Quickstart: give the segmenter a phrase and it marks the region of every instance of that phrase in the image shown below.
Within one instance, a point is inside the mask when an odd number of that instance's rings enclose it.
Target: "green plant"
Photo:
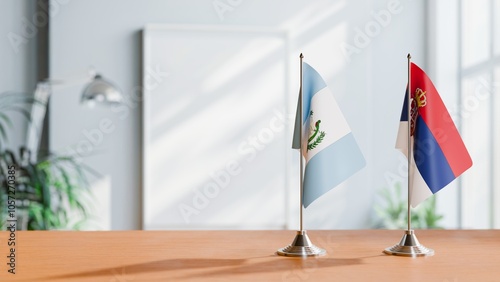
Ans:
[[[0,149],[4,148],[4,143],[8,140],[8,136],[7,131],[13,128],[12,122],[9,116],[9,112],[16,112],[20,114],[30,121],[30,113],[26,106],[38,103],[34,98],[27,96],[22,93],[4,93],[0,95]]]
[[[376,228],[401,229],[407,229],[407,199],[404,198],[402,194],[402,186],[400,182],[396,182],[393,189],[383,189],[380,194],[384,201],[383,205],[379,205],[375,206],[375,210],[378,217],[376,224]],[[432,229],[443,228],[439,223],[444,217],[436,212],[437,207],[435,195],[432,195],[430,198],[411,210],[411,218],[412,228],[421,229]]]
[[[73,156],[53,154],[49,154],[34,161],[29,150],[22,146],[18,149],[18,154],[6,148],[2,144],[8,138],[7,129],[12,128],[12,123],[9,117],[5,112],[0,112],[0,119],[0,147],[0,226],[4,226],[8,215],[6,213],[8,209],[7,201],[9,196],[16,198],[15,212],[18,218],[18,222],[24,222],[23,226],[18,226],[18,228],[30,230],[77,229],[88,217],[86,201],[91,197],[86,172],[94,172],[90,168],[79,162]],[[28,97],[15,97],[11,94],[0,95],[0,109],[6,109],[20,113],[29,120],[30,116],[26,106],[37,102]]]
[[[69,224],[74,223],[75,218],[80,217],[80,223],[86,219],[88,215],[83,199],[89,195],[87,178],[81,164],[77,163],[73,157],[52,155],[37,162],[30,162],[29,157],[30,153],[22,147],[18,157],[8,149],[0,154],[0,180],[2,187],[0,193],[2,200],[0,204],[2,211],[8,210],[5,204],[10,191],[15,191],[16,205],[16,213],[26,214],[28,216],[26,229],[33,230],[65,229],[71,227]],[[15,180],[14,189],[8,187],[6,175],[9,175],[9,170],[14,171]]]

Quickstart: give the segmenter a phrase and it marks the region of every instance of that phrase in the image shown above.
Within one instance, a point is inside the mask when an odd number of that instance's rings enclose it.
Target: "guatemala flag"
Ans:
[[[433,84],[424,71],[411,62],[411,140],[413,148],[413,154],[411,158],[410,174],[409,178],[410,184],[410,198],[411,206],[415,207],[431,195],[436,193],[472,166],[472,160],[445,106]],[[401,150],[408,158],[408,89],[407,89],[400,121],[400,125],[396,144],[396,148]]]
[[[321,76],[307,63],[303,63],[303,117],[300,117],[300,100],[299,100],[295,124],[294,136],[292,148],[298,149],[302,148],[302,154],[306,161],[303,188],[303,201],[304,207],[308,207],[315,200],[342,182],[365,166],[365,161],[352,133],[334,98]],[[300,122],[303,123],[302,143],[300,141]]]

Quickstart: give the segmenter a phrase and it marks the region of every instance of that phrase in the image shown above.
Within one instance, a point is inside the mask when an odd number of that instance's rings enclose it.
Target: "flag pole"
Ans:
[[[303,55],[301,52],[300,57],[300,86],[299,90],[300,110],[300,131],[299,129],[300,135],[300,148],[299,152],[300,162],[300,189],[300,232],[304,231],[303,226],[303,192],[304,194],[303,187],[303,182],[304,174],[303,165],[304,159],[302,151],[302,147],[304,144],[302,139],[303,133],[303,121],[302,123],[303,115],[303,90],[302,92],[303,86]]]
[[[299,150],[300,164],[300,213],[300,228],[297,232],[293,242],[289,245],[283,248],[277,249],[277,254],[281,256],[301,257],[316,256],[321,256],[326,254],[326,251],[314,245],[309,238],[306,231],[303,228],[303,201],[304,187],[303,183],[304,177],[304,160],[302,148],[304,144],[303,140],[303,60],[304,56],[301,52],[300,57],[300,78],[299,101],[299,120],[300,146]]]
[[[399,243],[391,247],[386,248],[383,252],[390,255],[394,255],[412,257],[430,256],[434,255],[434,250],[427,248],[421,244],[419,242],[411,227],[411,209],[410,205],[411,201],[411,185],[412,183],[410,175],[413,155],[412,156],[412,149],[411,134],[412,128],[412,115],[411,111],[412,107],[411,102],[412,91],[411,84],[411,56],[408,52],[407,59],[408,65],[407,104],[407,109],[408,128],[407,135],[408,139],[407,142],[408,150],[407,148],[408,157],[407,155],[408,163],[408,192],[407,215],[407,229]]]
[[[407,186],[408,196],[407,194],[408,199],[407,208],[407,217],[408,231],[411,231],[411,210],[410,206],[411,200],[411,183],[410,179],[411,163],[412,150],[411,141],[411,124],[412,120],[411,115],[411,61],[411,54],[408,52],[407,59],[408,86],[407,105],[408,119],[407,144],[408,148],[407,153],[408,157],[407,158],[408,177]]]

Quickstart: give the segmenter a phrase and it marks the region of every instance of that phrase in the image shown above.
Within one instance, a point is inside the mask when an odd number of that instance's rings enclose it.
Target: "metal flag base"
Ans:
[[[286,247],[282,248],[277,251],[277,254],[283,256],[303,257],[314,256],[321,256],[326,254],[326,251],[314,245],[310,240],[305,230],[297,231],[297,235],[292,243]]]
[[[411,257],[430,256],[434,256],[434,250],[426,247],[420,244],[415,234],[414,235],[414,230],[406,230],[404,235],[401,240],[400,243],[393,246],[385,249],[383,252],[390,255],[407,256]]]

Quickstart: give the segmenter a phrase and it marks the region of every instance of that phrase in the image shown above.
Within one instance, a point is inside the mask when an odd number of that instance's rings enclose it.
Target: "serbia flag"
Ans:
[[[411,146],[413,146],[413,153],[410,160],[410,174],[408,180],[410,184],[410,198],[411,206],[415,207],[431,195],[439,191],[472,166],[472,160],[439,94],[425,72],[415,64],[411,63],[411,79],[410,83],[411,103],[411,114],[408,115],[408,87],[407,89],[400,121],[400,125],[395,148],[400,149],[408,158],[408,134],[409,116],[411,123]]]

